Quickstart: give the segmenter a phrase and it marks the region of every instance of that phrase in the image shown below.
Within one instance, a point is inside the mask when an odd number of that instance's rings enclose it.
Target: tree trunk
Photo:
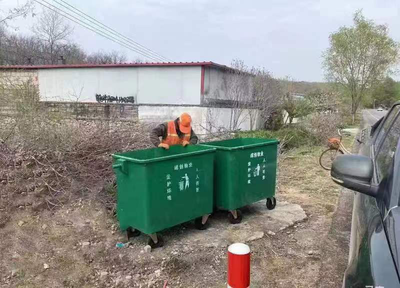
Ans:
[[[355,122],[355,116],[357,109],[357,102],[356,104],[357,99],[357,95],[353,95],[355,94],[355,92],[351,92],[353,93],[352,98],[352,105],[351,109],[352,119],[352,124],[356,123]]]
[[[232,131],[233,129],[232,130],[233,122],[233,108],[231,108],[230,115],[230,119],[229,130]]]
[[[255,130],[253,128],[254,125],[255,127],[256,117],[257,115],[255,111],[251,111],[251,109],[247,110],[249,111],[250,129],[250,131],[251,131]]]

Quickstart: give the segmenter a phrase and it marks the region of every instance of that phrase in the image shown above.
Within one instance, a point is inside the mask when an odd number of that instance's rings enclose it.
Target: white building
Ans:
[[[205,133],[221,127],[229,129],[232,113],[231,108],[215,107],[216,100],[225,100],[223,80],[226,73],[232,73],[232,68],[211,62],[175,62],[171,63],[145,63],[123,64],[95,64],[22,66],[0,66],[1,72],[12,71],[13,74],[32,78],[39,91],[41,101],[58,102],[111,103],[132,103],[138,106],[138,113],[139,121],[159,122],[172,119],[184,111],[192,114],[194,123],[203,131],[199,133]],[[239,128],[243,130],[249,130],[251,125],[255,128],[254,120],[247,119],[248,111],[243,111],[241,117]]]

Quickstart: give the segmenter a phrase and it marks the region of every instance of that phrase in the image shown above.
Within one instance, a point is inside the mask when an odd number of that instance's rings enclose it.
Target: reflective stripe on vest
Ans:
[[[176,145],[182,145],[183,141],[190,141],[191,133],[187,134],[184,134],[182,138],[179,137],[177,133],[175,125],[175,121],[172,121],[168,122],[167,132],[167,136],[165,140],[164,138],[162,141],[162,143],[167,144],[171,146]]]

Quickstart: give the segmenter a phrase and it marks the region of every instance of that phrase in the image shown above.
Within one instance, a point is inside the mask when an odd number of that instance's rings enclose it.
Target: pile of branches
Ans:
[[[315,136],[320,143],[327,143],[328,138],[337,136],[337,129],[341,127],[343,123],[343,116],[337,113],[331,114],[317,114],[312,117],[309,122],[309,127],[311,131]]]
[[[9,144],[3,143],[0,147],[0,181],[2,186],[0,210],[9,210],[13,208],[23,209],[30,205],[33,210],[49,209],[51,210],[62,206],[69,201],[88,197],[100,200],[110,209],[114,209],[115,203],[115,178],[112,168],[112,154],[118,152],[148,148],[150,144],[148,137],[148,127],[131,122],[111,123],[74,121],[68,120],[61,123],[46,122],[40,121],[40,127],[31,127],[22,135],[17,128],[14,136]]]

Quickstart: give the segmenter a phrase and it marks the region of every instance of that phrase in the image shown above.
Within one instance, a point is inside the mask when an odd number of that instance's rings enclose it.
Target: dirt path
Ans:
[[[322,255],[322,260],[320,273],[317,287],[325,288],[334,287],[340,287],[342,283],[345,269],[347,265],[349,249],[349,245],[351,226],[351,221],[354,192],[346,189],[343,189],[339,197],[338,206],[333,219],[329,233],[324,242],[324,246],[325,248]]]
[[[340,190],[329,178],[329,174],[318,166],[319,150],[299,149],[280,158],[278,204],[282,210],[287,205],[302,207],[293,216],[292,221],[284,225],[278,214],[269,214],[256,205],[252,205],[243,210],[245,219],[240,225],[227,227],[226,215],[220,212],[213,216],[211,229],[207,231],[196,231],[191,222],[163,232],[166,243],[166,247],[147,253],[144,250],[147,238],[141,235],[124,248],[114,247],[119,242],[126,242],[125,235],[119,232],[117,221],[104,207],[101,203],[94,201],[80,201],[68,204],[54,211],[33,212],[29,209],[17,210],[1,230],[0,287],[162,287],[167,280],[169,287],[226,287],[226,250],[229,243],[241,239],[250,245],[252,252],[252,287],[316,287],[320,273],[321,259],[325,245],[323,240],[328,233]]]
[[[348,263],[349,246],[351,230],[352,212],[353,208],[354,192],[348,189],[343,188],[339,196],[338,203],[331,225],[330,230],[325,240],[324,246],[326,247],[323,254],[319,278],[317,286],[322,288],[337,287],[341,287],[344,273]],[[364,111],[363,119],[361,124],[361,128],[366,128],[375,122],[373,114],[369,119]],[[353,141],[352,149],[352,153],[359,153],[360,145],[357,141]],[[370,121],[370,123],[365,122],[365,120]],[[361,136],[358,133],[357,138]]]

